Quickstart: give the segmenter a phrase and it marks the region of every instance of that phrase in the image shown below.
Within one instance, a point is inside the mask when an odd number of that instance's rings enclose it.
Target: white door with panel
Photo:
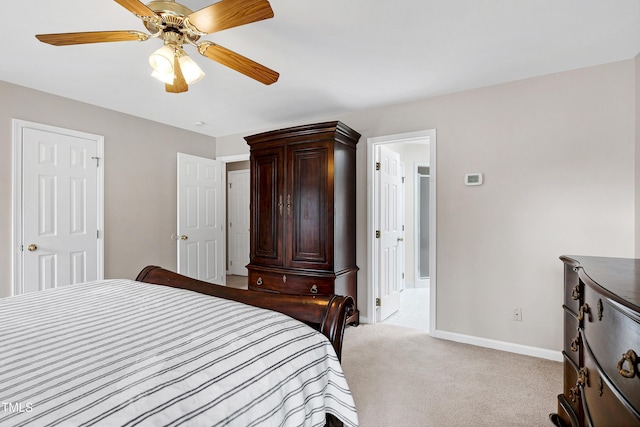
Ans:
[[[177,241],[178,251],[178,272],[184,275],[206,281],[211,283],[226,284],[225,253],[225,235],[224,188],[223,177],[224,163],[216,160],[178,153],[178,178],[177,201],[178,237]]]
[[[399,310],[402,274],[403,270],[402,248],[400,244],[403,240],[403,218],[401,214],[402,190],[402,170],[399,154],[382,146],[378,146],[377,161],[380,166],[377,174],[379,194],[378,199],[379,203],[378,210],[378,228],[380,235],[378,242],[378,254],[380,309],[380,322]]]
[[[29,292],[100,279],[103,275],[101,226],[102,222],[102,137],[73,131],[45,126],[17,124],[17,128],[21,133],[22,163],[22,192],[21,239],[22,259],[20,276],[22,284],[18,282],[14,293]]]
[[[228,173],[228,222],[229,244],[229,266],[228,270],[230,274],[247,276],[248,272],[246,266],[250,261],[250,236],[249,232],[250,226],[250,175],[249,170],[237,170]]]

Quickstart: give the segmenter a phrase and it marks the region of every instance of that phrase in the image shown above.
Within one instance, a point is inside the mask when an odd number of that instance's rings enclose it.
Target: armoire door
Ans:
[[[286,266],[292,268],[315,269],[326,270],[332,266],[332,241],[328,238],[333,235],[333,192],[330,183],[330,171],[333,167],[332,144],[326,142],[297,144],[287,146],[287,156],[288,160],[286,202],[287,225]]]
[[[253,213],[251,220],[251,231],[252,235],[250,251],[252,263],[270,266],[280,267],[284,266],[283,236],[285,215],[284,182],[284,147],[261,149],[252,151],[251,172],[251,209]]]

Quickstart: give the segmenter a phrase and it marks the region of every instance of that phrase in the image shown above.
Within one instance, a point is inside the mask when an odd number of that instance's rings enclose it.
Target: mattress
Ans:
[[[357,414],[354,402],[334,349],[325,336],[304,324],[283,314],[185,290],[127,280],[103,280],[0,299],[0,426],[54,425],[67,426],[258,426],[323,426],[328,412],[349,426],[358,426]]]

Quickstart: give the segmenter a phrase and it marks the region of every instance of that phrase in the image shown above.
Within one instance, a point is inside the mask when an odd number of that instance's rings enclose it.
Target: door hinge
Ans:
[[[381,306],[381,300],[380,298],[376,298],[376,306],[379,307]]]
[[[96,230],[96,238],[99,239],[100,237],[100,231],[98,230]]]
[[[98,157],[91,157],[91,158],[96,160],[96,166],[99,167],[100,165],[100,159],[102,158]]]
[[[229,183],[229,188],[232,189],[232,183]]]
[[[233,264],[233,261],[232,260],[228,261],[230,262],[230,266],[234,265]]]
[[[405,279],[405,274],[403,271],[402,275],[402,279]]]
[[[405,177],[402,177],[402,184],[406,183],[405,182]]]
[[[376,230],[375,234],[376,238],[380,238],[381,236],[381,234],[379,230]]]
[[[380,162],[376,162],[376,169],[378,172],[381,168],[381,164]]]

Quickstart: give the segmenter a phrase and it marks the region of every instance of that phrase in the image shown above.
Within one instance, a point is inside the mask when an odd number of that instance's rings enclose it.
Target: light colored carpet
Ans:
[[[562,363],[432,338],[428,333],[393,325],[377,324],[346,328],[343,346],[342,365],[356,403],[361,427],[415,427],[440,426],[447,427],[520,426],[525,427],[550,426],[548,414],[556,411],[556,396],[562,392]]]

